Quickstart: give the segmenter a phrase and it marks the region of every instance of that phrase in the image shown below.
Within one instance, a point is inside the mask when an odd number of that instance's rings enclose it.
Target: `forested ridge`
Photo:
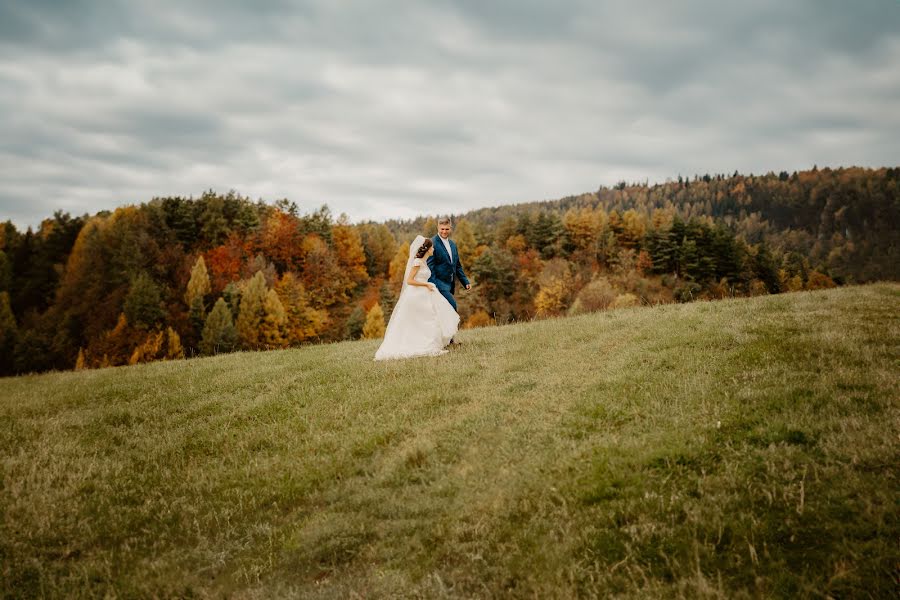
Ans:
[[[196,198],[166,197],[88,217],[58,212],[34,230],[20,231],[9,221],[0,226],[0,373],[9,374],[52,369],[89,368],[250,349],[276,348],[305,343],[380,336],[398,293],[411,238],[436,232],[435,217],[352,225],[345,216],[334,218],[326,207],[305,211],[286,199],[268,205],[236,194],[209,191]],[[614,187],[552,201],[486,208],[454,216],[454,234],[465,268],[476,284],[471,292],[458,294],[461,315],[467,327],[629,306],[821,288],[850,283],[900,279],[900,168],[825,168],[788,174],[697,176],[656,185],[620,183]]]

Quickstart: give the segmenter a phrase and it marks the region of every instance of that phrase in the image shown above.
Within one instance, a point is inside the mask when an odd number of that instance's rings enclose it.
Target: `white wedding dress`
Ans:
[[[438,355],[446,353],[445,347],[457,332],[460,319],[459,315],[441,294],[426,287],[410,285],[406,283],[414,265],[419,267],[415,277],[416,281],[426,283],[432,273],[424,259],[415,258],[415,253],[424,241],[425,237],[419,236],[411,243],[410,256],[404,276],[402,290],[386,329],[383,341],[375,355],[375,360],[384,360]]]

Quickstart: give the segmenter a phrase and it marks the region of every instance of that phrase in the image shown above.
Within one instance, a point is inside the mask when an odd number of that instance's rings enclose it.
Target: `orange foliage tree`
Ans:
[[[301,250],[302,233],[299,218],[279,210],[273,210],[268,216],[258,237],[256,251],[263,254],[267,259],[273,263],[279,272],[292,271],[300,267],[303,257]]]
[[[212,294],[220,294],[227,284],[239,280],[242,266],[247,254],[244,242],[237,233],[231,233],[225,243],[212,249],[205,253],[205,260],[210,280]]]

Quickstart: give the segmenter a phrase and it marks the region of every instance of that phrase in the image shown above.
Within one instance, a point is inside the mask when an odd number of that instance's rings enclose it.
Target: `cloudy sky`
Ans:
[[[80,215],[165,195],[197,195],[209,188],[270,200],[287,197],[306,211],[324,204],[354,220],[401,218],[578,194],[623,180],[654,182],[699,173],[788,171],[818,166],[895,166],[900,164],[900,3],[896,0],[694,0],[564,1],[502,0],[338,1],[0,0],[0,220],[10,219],[19,226],[35,225],[58,209]]]

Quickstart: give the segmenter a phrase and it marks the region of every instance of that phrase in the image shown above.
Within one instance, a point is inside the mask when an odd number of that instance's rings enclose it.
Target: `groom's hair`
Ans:
[[[447,217],[442,217],[438,219],[438,225],[447,225],[452,226],[451,218]]]
[[[421,258],[427,253],[429,249],[433,244],[432,240],[430,238],[426,238],[422,244],[419,248],[416,253],[416,258]]]

